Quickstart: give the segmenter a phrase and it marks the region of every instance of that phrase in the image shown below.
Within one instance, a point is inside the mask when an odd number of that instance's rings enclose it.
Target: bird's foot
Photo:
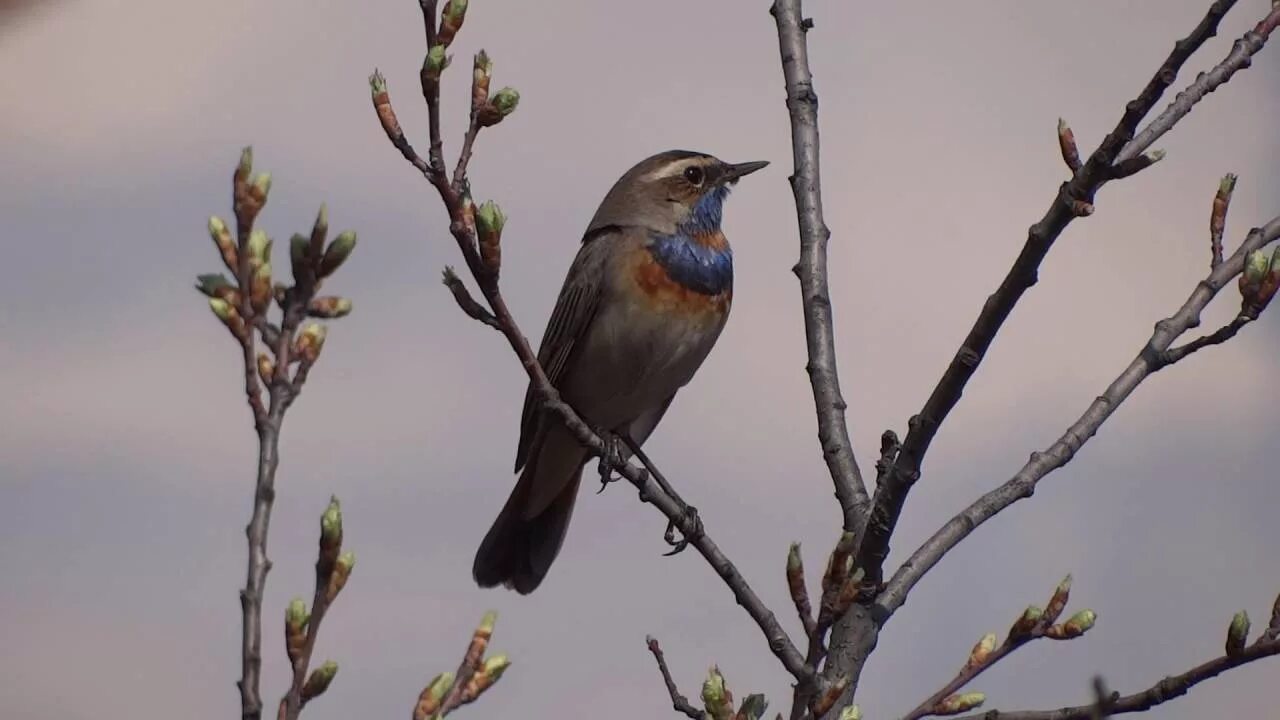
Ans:
[[[689,544],[703,535],[703,526],[695,506],[684,504],[681,516],[677,519],[670,519],[664,535],[664,540],[672,549],[663,556],[673,556],[685,550]],[[676,534],[678,530],[680,536],[677,540]]]
[[[599,429],[595,432],[601,439],[604,445],[604,450],[599,457],[598,470],[600,477],[601,486],[597,493],[601,493],[611,483],[616,481],[615,471],[625,463],[622,453],[623,441],[617,434],[606,430]]]

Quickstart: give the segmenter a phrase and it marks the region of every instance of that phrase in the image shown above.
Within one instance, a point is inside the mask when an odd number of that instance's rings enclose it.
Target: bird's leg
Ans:
[[[670,519],[663,538],[672,549],[663,555],[669,556],[674,555],[686,549],[690,542],[702,534],[703,528],[695,507],[685,502],[646,455],[638,444],[629,434],[624,432],[620,437],[635,457],[639,459],[644,469],[664,493],[672,499],[680,507],[681,515],[679,519]],[[675,538],[678,529],[681,538]],[[642,497],[645,491],[641,488]]]
[[[622,454],[623,441],[616,433],[598,428],[595,433],[601,438],[605,450],[599,455],[598,471],[600,476],[601,486],[597,493],[601,493],[610,483],[619,479],[614,476],[615,470],[626,462]]]

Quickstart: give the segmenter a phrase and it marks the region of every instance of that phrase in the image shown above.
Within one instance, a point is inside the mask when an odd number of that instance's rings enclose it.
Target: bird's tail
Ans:
[[[586,453],[578,446],[570,448],[548,447],[561,444],[553,442],[536,443],[513,491],[479,547],[473,563],[473,578],[480,587],[493,587],[501,584],[522,594],[529,594],[541,583],[561,548],[573,511]],[[555,492],[548,500],[547,490]]]

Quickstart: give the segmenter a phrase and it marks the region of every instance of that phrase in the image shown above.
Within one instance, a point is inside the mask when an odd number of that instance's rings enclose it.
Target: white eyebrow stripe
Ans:
[[[641,181],[648,182],[662,178],[675,176],[681,173],[689,166],[705,164],[707,158],[699,157],[690,157],[671,161],[653,170],[641,177]]]

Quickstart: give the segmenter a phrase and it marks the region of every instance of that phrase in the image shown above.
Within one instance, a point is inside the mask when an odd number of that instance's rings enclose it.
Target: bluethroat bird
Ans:
[[[654,430],[680,388],[687,384],[709,353],[726,323],[732,297],[732,253],[721,227],[723,204],[736,180],[765,166],[766,162],[729,164],[704,153],[673,150],[645,159],[626,172],[605,196],[586,230],[545,331],[537,357],[559,393],[591,426],[640,446]],[[541,410],[535,389],[530,385],[525,397],[515,467],[520,476],[515,488],[481,544],[473,564],[473,578],[482,587],[504,585],[526,595],[543,581],[564,541],[588,453],[557,417]]]

